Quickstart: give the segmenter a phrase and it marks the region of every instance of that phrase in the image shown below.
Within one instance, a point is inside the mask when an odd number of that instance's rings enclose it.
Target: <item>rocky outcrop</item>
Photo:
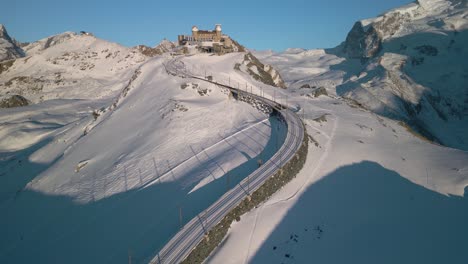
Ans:
[[[22,49],[18,46],[18,42],[10,37],[7,32],[6,27],[5,29],[4,25],[0,24],[0,62],[3,61],[15,59],[17,58],[24,57],[24,53]]]
[[[147,45],[139,45],[134,48],[144,55],[150,57],[152,57],[163,54],[160,51],[160,50],[146,46]]]
[[[276,87],[283,88],[287,88],[282,78],[277,70],[270,65],[261,63],[253,54],[249,52],[244,56],[244,60],[242,64],[236,65],[235,69],[239,70],[243,70],[250,74],[253,78],[266,84]]]
[[[144,55],[149,57],[153,57],[159,55],[161,55],[165,53],[173,51],[176,47],[175,44],[165,39],[162,42],[153,48],[149,47],[145,45],[139,45],[134,48],[138,50],[139,51]]]
[[[344,51],[347,56],[351,58],[360,59],[368,59],[372,58],[378,54],[382,47],[382,38],[373,25],[369,26],[365,30],[361,22],[356,22],[351,31],[349,32],[345,42]]]
[[[158,45],[153,48],[157,50],[158,50],[162,53],[170,52],[176,47],[174,43],[166,39],[163,39]]]
[[[383,39],[394,36],[403,26],[405,23],[410,21],[410,15],[407,13],[394,12],[392,13],[386,14],[382,17],[380,21],[375,22],[372,27],[376,30]]]
[[[0,99],[0,108],[9,108],[25,106],[29,105],[29,101],[25,98],[23,96],[17,95],[10,95],[12,96],[7,96]]]

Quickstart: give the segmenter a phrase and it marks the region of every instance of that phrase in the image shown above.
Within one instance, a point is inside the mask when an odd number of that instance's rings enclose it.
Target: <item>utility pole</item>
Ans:
[[[426,167],[426,182],[427,188],[429,186],[428,179],[428,171]]]
[[[139,170],[139,174],[140,186],[143,184],[142,179],[142,175],[140,167],[138,170]]]
[[[305,124],[305,104],[302,108],[302,113],[303,111],[302,116],[302,120]]]
[[[161,183],[161,177],[159,175],[156,165],[155,159],[153,156],[153,163],[155,170],[157,178],[158,180],[159,178],[159,183]]]
[[[182,227],[182,206],[181,205],[177,206],[179,207],[179,221],[180,227],[182,230],[183,225]]]
[[[248,174],[248,194],[250,197],[250,174]]]
[[[277,124],[277,131],[275,139],[276,137],[276,143],[277,153],[279,149],[278,135],[279,137],[279,124]]]
[[[128,263],[131,264],[132,262],[132,258],[130,249],[129,248],[128,255]]]
[[[126,166],[124,166],[124,175],[125,173],[124,177],[125,185],[125,190],[128,191],[127,175],[127,173]]]

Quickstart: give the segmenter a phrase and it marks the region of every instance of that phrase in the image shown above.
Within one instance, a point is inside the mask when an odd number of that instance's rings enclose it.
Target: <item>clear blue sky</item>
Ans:
[[[0,23],[5,25],[10,35],[22,42],[28,42],[66,31],[90,31],[98,37],[128,46],[142,44],[153,46],[164,38],[176,40],[178,34],[190,34],[191,26],[197,24],[200,28],[212,29],[217,22],[223,25],[223,32],[231,36],[248,48],[262,50],[266,49],[283,50],[289,47],[311,48],[329,48],[337,45],[344,40],[355,21],[375,16],[389,9],[412,2],[408,0],[270,0],[253,0],[217,1],[209,0],[187,1],[163,0],[114,1],[84,0],[79,1],[29,0],[11,0],[2,2],[0,10]]]

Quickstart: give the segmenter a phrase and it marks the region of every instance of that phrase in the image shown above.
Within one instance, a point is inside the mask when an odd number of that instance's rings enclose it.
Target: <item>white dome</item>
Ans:
[[[218,31],[222,31],[221,26],[221,24],[216,24],[215,30]]]
[[[198,27],[197,26],[193,26],[192,29],[192,31],[196,31],[194,32],[198,31]]]

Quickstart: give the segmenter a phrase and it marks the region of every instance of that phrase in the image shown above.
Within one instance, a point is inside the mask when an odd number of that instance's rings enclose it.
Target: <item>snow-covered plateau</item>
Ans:
[[[266,201],[234,222],[223,241],[205,263],[465,263],[468,259],[468,69],[468,9],[466,0],[420,0],[375,17],[357,22],[341,45],[332,49],[236,52],[219,56],[203,53],[177,57],[186,72],[232,86],[279,102],[290,107],[303,119],[309,139],[307,161],[297,176]],[[170,74],[166,66],[173,58],[174,44],[166,40],[153,48],[142,46],[129,48],[86,34],[67,32],[30,43],[18,43],[0,26],[0,107],[0,125],[0,263],[129,263],[147,263],[191,219],[200,215],[221,196],[276,153],[288,130],[282,122],[246,102],[236,101],[226,89],[204,81]],[[285,89],[269,85],[257,77],[266,75],[272,84],[284,84]]]

